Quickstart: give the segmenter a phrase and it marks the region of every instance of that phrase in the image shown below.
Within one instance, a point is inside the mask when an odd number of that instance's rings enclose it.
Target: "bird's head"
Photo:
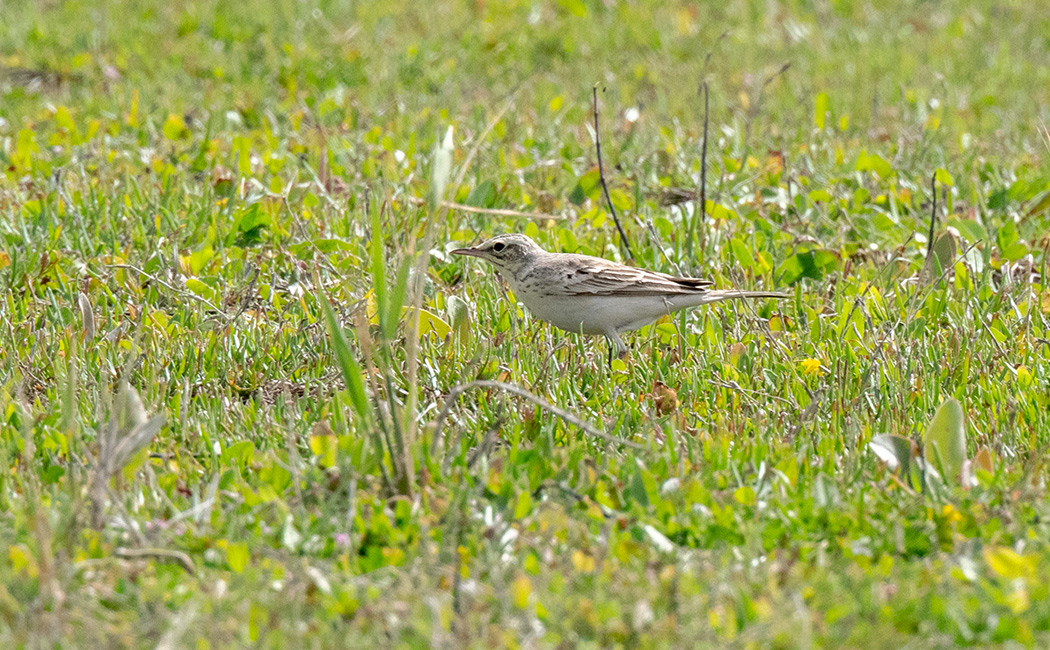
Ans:
[[[483,259],[491,263],[500,271],[512,274],[533,261],[536,256],[544,253],[543,249],[530,238],[522,234],[515,233],[500,235],[489,239],[474,247],[452,250],[452,254],[472,256]]]

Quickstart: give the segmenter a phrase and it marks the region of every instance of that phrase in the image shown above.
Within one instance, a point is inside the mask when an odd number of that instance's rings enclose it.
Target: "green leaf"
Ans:
[[[468,205],[485,208],[490,208],[495,205],[497,196],[497,190],[495,182],[491,180],[486,180],[472,190],[465,202]]]
[[[625,496],[643,507],[648,507],[650,503],[643,479],[641,468],[636,468],[631,480],[625,491]]]
[[[229,465],[236,464],[243,468],[252,463],[254,456],[254,446],[251,440],[242,440],[226,447],[223,451],[220,458],[223,463]]]
[[[734,237],[731,241],[732,252],[739,265],[747,269],[752,269],[754,266],[754,258],[748,246],[738,238]]]
[[[939,183],[945,186],[950,187],[954,186],[953,180],[949,172],[942,168],[938,168],[935,172],[935,180]]]
[[[948,221],[949,226],[956,229],[969,243],[986,240],[988,236],[986,231],[980,223],[974,220],[967,219],[953,218]]]
[[[815,203],[820,202],[830,202],[833,200],[833,196],[825,189],[818,189],[810,192],[808,195],[811,201]]]
[[[212,287],[198,279],[194,278],[188,278],[185,282],[187,289],[193,293],[209,300],[214,300],[216,297],[216,292]]]
[[[345,334],[326,296],[321,292],[319,296],[326,324],[338,364],[353,406],[358,415],[362,418],[368,417],[369,409],[362,378],[363,372],[361,367],[351,353]]]
[[[520,519],[524,517],[529,513],[531,506],[531,497],[528,490],[522,490],[518,495],[514,509],[514,519]]]
[[[610,198],[613,205],[617,210],[624,211],[630,210],[632,207],[632,200],[627,194],[618,188],[615,188],[610,191]]]
[[[966,458],[966,441],[963,409],[958,400],[951,398],[942,404],[929,424],[923,438],[925,459],[948,480],[958,480],[962,466]]]
[[[571,14],[578,17],[585,17],[587,14],[586,6],[582,0],[558,0],[558,5],[560,6]]]
[[[753,489],[749,486],[741,486],[734,491],[734,500],[743,505],[748,506],[753,506],[757,501],[756,495]]]
[[[795,254],[786,259],[777,270],[777,275],[782,283],[791,284],[805,278],[820,280],[828,273],[838,268],[839,258],[833,251],[825,249],[816,249]]]
[[[175,114],[169,114],[162,127],[162,132],[165,137],[170,140],[175,140],[179,139],[185,135],[187,130],[184,122],[181,117]]]
[[[227,562],[234,573],[242,573],[247,566],[250,558],[250,553],[247,544],[243,543],[228,543],[226,549]]]
[[[817,95],[815,99],[814,116],[814,123],[817,129],[822,130],[825,128],[826,120],[826,116],[829,109],[829,99],[827,93],[822,92]]]
[[[882,178],[889,178],[893,173],[892,167],[888,161],[876,154],[869,154],[863,149],[857,158],[856,167],[856,171],[872,171]]]
[[[568,197],[570,202],[576,205],[582,205],[587,199],[596,200],[599,196],[600,186],[599,188],[600,177],[599,170],[595,168],[580,177],[576,185]]]
[[[238,234],[236,240],[237,246],[248,246],[256,244],[261,241],[263,231],[270,226],[270,216],[263,211],[259,203],[255,203],[244,209],[240,217],[237,228]]]

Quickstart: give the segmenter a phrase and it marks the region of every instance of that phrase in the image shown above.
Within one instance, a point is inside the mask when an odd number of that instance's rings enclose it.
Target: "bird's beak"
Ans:
[[[483,254],[478,249],[471,247],[473,248],[462,248],[451,251],[451,254],[456,255],[461,255],[479,257],[483,257]]]

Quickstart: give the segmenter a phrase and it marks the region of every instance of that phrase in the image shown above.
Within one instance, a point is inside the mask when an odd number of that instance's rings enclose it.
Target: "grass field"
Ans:
[[[0,543],[0,645],[35,648],[429,648],[1024,647],[1050,644],[1050,466],[1050,291],[1045,286],[1050,230],[1050,14],[1035,1],[804,0],[680,3],[610,0],[435,2],[0,0]],[[723,287],[787,290],[791,299],[715,305],[683,313],[628,336],[630,358],[607,365],[605,341],[564,333],[529,317],[484,263],[448,252],[500,232],[526,232],[548,249],[626,259],[598,181],[591,97],[597,83],[603,158],[612,196],[638,266],[710,278]],[[699,206],[706,81],[710,96],[705,208]]]

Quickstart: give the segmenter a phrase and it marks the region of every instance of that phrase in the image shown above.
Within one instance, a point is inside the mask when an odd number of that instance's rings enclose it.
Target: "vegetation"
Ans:
[[[1044,450],[1050,442],[1050,293],[1045,286],[1050,220],[1050,15],[1038,3],[804,0],[687,3],[489,0],[461,4],[330,0],[251,2],[112,0],[60,3],[11,0],[0,22],[0,468],[0,641],[7,647],[924,647],[1045,645],[1050,639],[1050,506]],[[638,266],[711,278],[720,286],[790,290],[792,299],[694,309],[629,336],[630,358],[607,366],[604,341],[566,334],[528,317],[485,266],[447,253],[496,233],[523,231],[548,248],[625,259],[597,177],[591,92],[597,82],[604,171]],[[710,88],[705,208],[698,210],[704,126],[703,82]]]

